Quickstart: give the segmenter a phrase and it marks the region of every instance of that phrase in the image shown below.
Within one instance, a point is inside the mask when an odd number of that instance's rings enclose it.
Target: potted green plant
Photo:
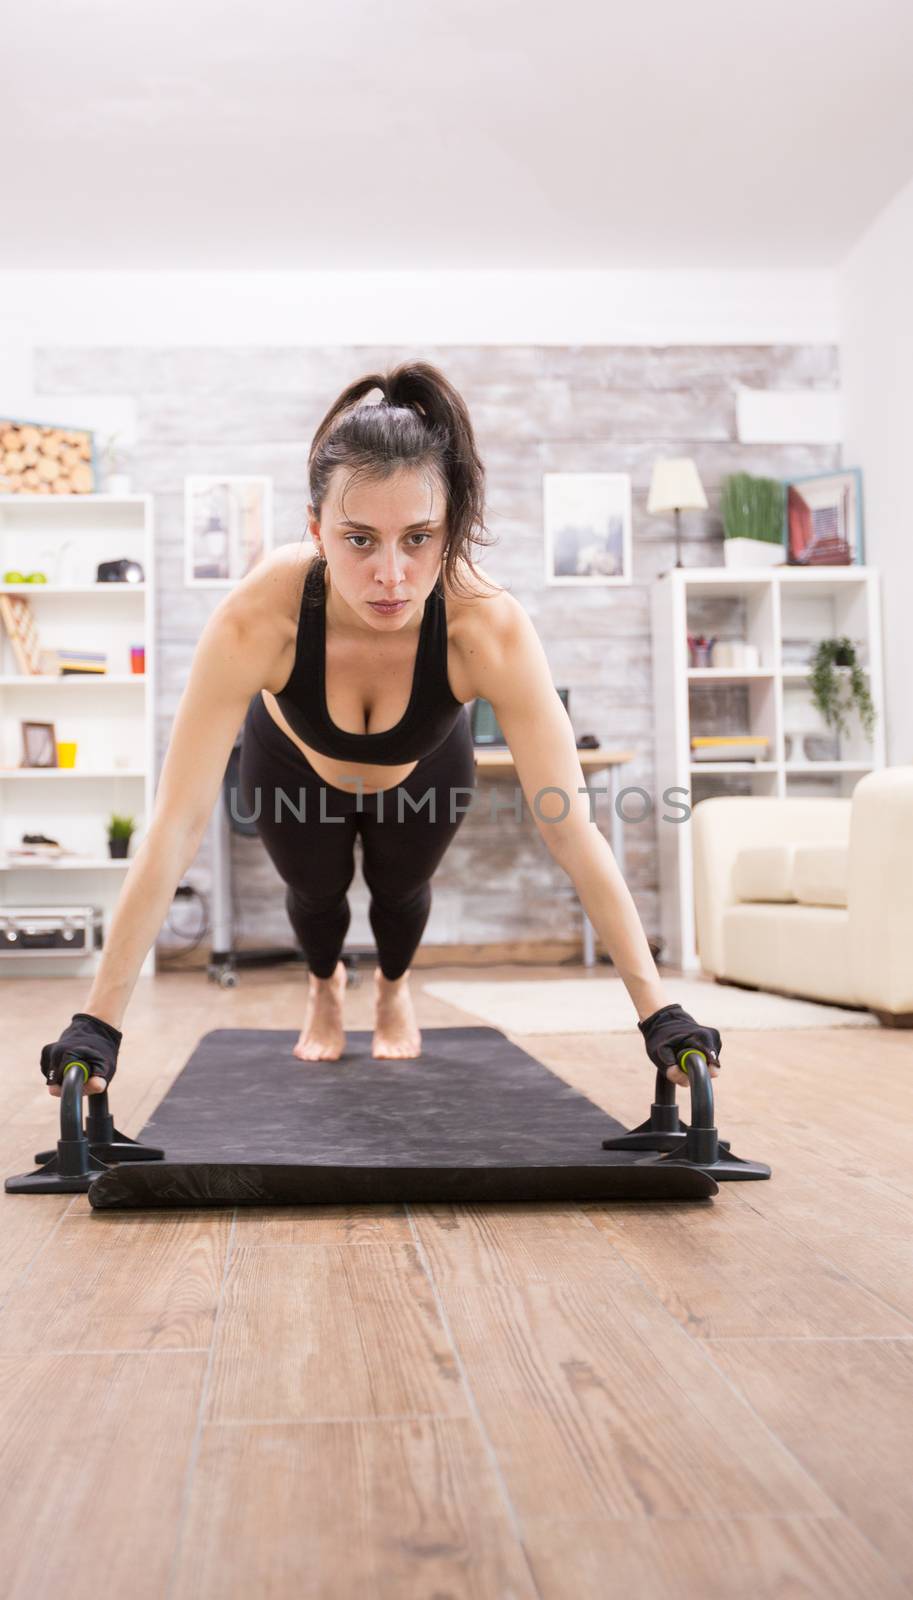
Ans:
[[[876,723],[876,715],[866,676],[858,660],[853,640],[846,636],[820,640],[811,662],[810,685],[813,702],[828,725],[834,728],[838,735],[849,731],[849,716],[855,705],[867,738],[871,739]]]
[[[784,536],[785,491],[783,483],[778,480],[736,472],[723,478],[721,493],[721,508],[724,532],[724,563],[727,567],[768,566],[787,563]]]
[[[109,819],[108,826],[108,836],[109,854],[111,858],[122,859],[127,857],[130,839],[135,828],[135,819],[131,816],[112,813]]]
[[[101,452],[105,484],[105,493],[113,495],[126,495],[130,493],[131,481],[126,469],[128,460],[127,450],[121,442],[121,436],[115,433],[107,438]]]

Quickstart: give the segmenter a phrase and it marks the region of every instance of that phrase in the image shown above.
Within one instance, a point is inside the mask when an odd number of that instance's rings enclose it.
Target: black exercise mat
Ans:
[[[494,1028],[470,1026],[424,1030],[422,1056],[408,1061],[374,1061],[369,1031],[348,1033],[346,1053],[336,1062],[301,1062],[291,1054],[298,1030],[214,1029],[204,1036],[137,1139],[165,1150],[165,1161],[120,1163],[91,1183],[88,1197],[95,1209],[201,1205],[597,1199],[694,1199],[718,1193],[716,1180],[696,1169],[650,1164],[647,1152],[602,1151],[601,1141],[625,1131],[622,1125]],[[644,1113],[649,1107],[654,1075],[644,1068]]]

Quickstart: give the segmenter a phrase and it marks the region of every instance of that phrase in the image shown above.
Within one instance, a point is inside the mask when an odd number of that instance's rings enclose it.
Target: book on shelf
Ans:
[[[41,651],[42,670],[45,674],[65,676],[79,674],[103,674],[107,672],[107,655],[103,652],[98,652],[58,648]]]
[[[0,594],[0,615],[9,637],[19,672],[29,676],[41,674],[40,651],[38,630],[28,597]]]
[[[37,864],[43,862],[50,863],[58,861],[71,862],[82,861],[88,863],[93,859],[89,852],[74,851],[58,845],[23,845],[9,847],[4,851],[0,850],[0,865],[22,865]]]
[[[26,833],[22,834],[20,844],[9,846],[5,853],[7,858],[11,860],[47,859],[52,860],[75,853],[68,850],[55,839],[42,833]]]
[[[693,761],[752,761],[765,756],[770,742],[768,736],[734,735],[718,735],[714,736],[693,736],[690,741]]]
[[[41,859],[54,860],[71,853],[66,851],[59,845],[34,845],[9,846],[5,853],[7,858],[11,860],[37,860]]]

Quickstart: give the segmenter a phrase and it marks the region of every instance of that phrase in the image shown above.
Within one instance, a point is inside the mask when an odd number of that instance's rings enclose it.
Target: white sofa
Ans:
[[[697,947],[703,970],[717,979],[821,1001],[872,1009],[885,1026],[913,1027],[913,769],[913,765],[882,768],[860,778],[850,798],[713,797],[695,805],[692,816]]]

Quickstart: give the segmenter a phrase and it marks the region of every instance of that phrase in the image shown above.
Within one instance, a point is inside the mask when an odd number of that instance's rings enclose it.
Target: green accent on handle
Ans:
[[[678,1062],[679,1067],[687,1076],[688,1070],[684,1063],[689,1055],[694,1054],[701,1057],[705,1065],[707,1064],[707,1059],[703,1052],[692,1047],[684,1051]]]
[[[84,1062],[75,1059],[67,1062],[63,1072],[66,1072],[71,1066],[76,1065],[81,1067],[84,1073],[84,1081],[88,1082],[91,1075],[90,1071]]]

